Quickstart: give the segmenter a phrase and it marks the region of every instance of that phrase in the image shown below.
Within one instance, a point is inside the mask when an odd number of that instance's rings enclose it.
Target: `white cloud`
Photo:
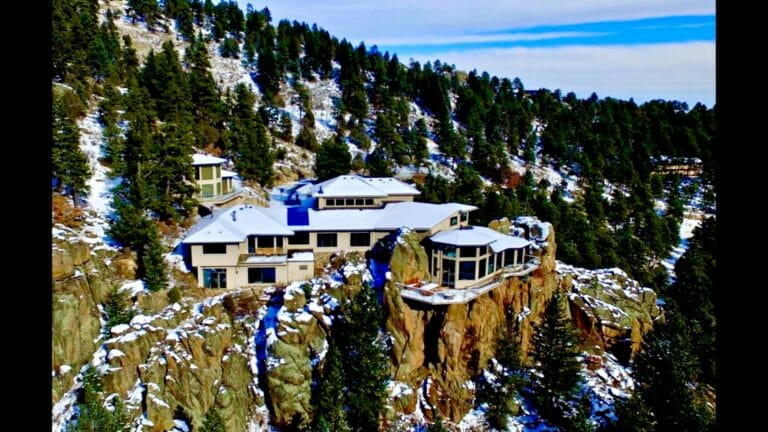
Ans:
[[[565,46],[549,48],[525,48],[521,47],[438,52],[427,55],[415,55],[411,57],[421,62],[438,59],[447,64],[455,64],[458,69],[486,71],[493,75],[510,78],[519,77],[527,89],[548,88],[552,90],[559,88],[565,94],[573,90],[579,98],[586,98],[594,91],[601,97],[609,96],[624,99],[632,97],[639,103],[656,98],[685,101],[691,106],[700,101],[711,108],[715,101],[715,44],[708,42],[620,46]],[[406,64],[411,56],[405,52],[398,56]]]
[[[567,31],[565,32],[525,33],[472,34],[462,35],[451,35],[439,36],[435,35],[421,36],[404,36],[377,38],[377,43],[383,46],[391,46],[414,45],[424,46],[480,43],[508,42],[531,41],[537,41],[555,39],[562,39],[582,37],[594,37],[606,35],[608,33],[600,32],[583,32]]]
[[[676,15],[699,15],[715,13],[715,0],[552,0],[524,2],[489,0],[422,0],[415,2],[408,0],[280,0],[251,1],[256,9],[268,6],[276,23],[280,18],[316,23],[338,37],[357,42],[364,40],[368,46],[381,43],[378,38],[412,35],[433,35],[437,33],[450,33],[454,34],[548,25],[631,19]],[[244,8],[249,0],[238,0]]]

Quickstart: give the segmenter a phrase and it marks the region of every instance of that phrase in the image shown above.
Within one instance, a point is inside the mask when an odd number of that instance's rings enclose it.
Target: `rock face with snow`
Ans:
[[[106,250],[92,250],[89,244],[77,238],[76,234],[61,227],[56,229],[53,239],[52,252],[52,364],[53,375],[52,384],[52,400],[55,404],[63,394],[73,383],[74,378],[81,366],[89,360],[96,348],[101,328],[98,304],[104,301],[110,289],[110,272],[105,263],[111,253]]]
[[[256,409],[264,404],[262,393],[258,386],[254,367],[250,363],[255,329],[252,321],[245,318],[244,307],[263,306],[264,302],[257,300],[258,294],[246,289],[223,296],[231,298],[214,297],[197,304],[181,306],[177,304],[167,307],[157,315],[137,315],[128,326],[112,328],[113,337],[106,341],[103,350],[104,389],[107,394],[116,393],[127,400],[126,406],[134,417],[141,417],[143,411],[147,421],[143,430],[162,431],[173,429],[173,418],[187,417],[195,427],[201,426],[205,413],[214,405],[218,407],[230,430],[246,430],[248,420],[257,415]]]
[[[617,268],[609,269],[589,270],[575,267],[558,262],[557,271],[561,276],[561,288],[569,292],[570,311],[575,324],[581,331],[582,335],[592,343],[599,346],[604,350],[612,350],[621,360],[626,361],[640,349],[644,334],[651,330],[656,322],[663,320],[663,313],[656,303],[656,294],[653,290],[640,286],[637,281],[629,278],[625,272]]]
[[[434,409],[456,422],[472,408],[474,401],[474,389],[467,381],[476,376],[492,356],[496,333],[510,319],[515,332],[512,336],[520,339],[522,351],[527,351],[533,331],[532,324],[538,320],[547,301],[552,297],[558,285],[554,257],[556,248],[554,232],[549,224],[542,224],[547,227],[546,238],[539,239],[541,254],[541,267],[526,278],[510,277],[499,287],[468,303],[434,307],[403,301],[394,282],[427,275],[427,260],[414,258],[424,254],[415,235],[407,233],[393,251],[392,263],[406,262],[410,265],[392,265],[393,278],[386,284],[384,305],[388,317],[386,326],[392,338],[391,362],[393,379],[418,388],[429,377],[429,389],[423,392],[422,410],[429,417]]]

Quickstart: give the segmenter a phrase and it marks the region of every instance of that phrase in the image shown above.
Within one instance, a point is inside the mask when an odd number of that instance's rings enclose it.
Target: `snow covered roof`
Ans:
[[[381,177],[367,178],[357,175],[341,175],[312,186],[309,192],[313,197],[385,197],[391,195],[419,195],[420,191],[409,185],[397,179],[390,177]]]
[[[296,232],[311,231],[391,231],[405,226],[415,230],[428,230],[458,212],[476,210],[475,206],[457,203],[448,203],[438,204],[418,202],[387,203],[384,208],[362,209],[335,209],[317,210],[310,208],[306,209],[308,224],[288,226],[288,212],[291,207],[277,206],[266,208],[247,205],[239,205],[217,211],[210,216],[202,218],[190,231],[182,243],[189,244],[214,243],[238,243],[246,240],[248,235],[292,235]]]
[[[307,209],[308,219],[308,225],[290,225],[294,231],[385,231],[394,230],[404,226],[417,230],[425,230],[430,229],[456,212],[475,210],[474,206],[456,203],[437,204],[418,202],[388,203],[384,208],[372,209],[327,209],[321,210]],[[260,209],[278,222],[287,224],[287,207],[275,207]]]
[[[245,259],[244,263],[249,264],[284,264],[286,261],[286,255],[266,256],[258,256],[250,256]]]
[[[430,237],[433,242],[458,246],[482,246],[486,245],[490,246],[493,252],[497,252],[508,249],[517,249],[525,247],[532,243],[532,242],[523,238],[511,236],[504,234],[489,228],[478,226],[470,226],[470,227],[452,230],[442,231]]]
[[[386,193],[373,186],[361,177],[356,175],[343,175],[330,179],[312,186],[311,193],[313,197],[387,197]]]
[[[202,218],[200,222],[192,228],[189,235],[182,242],[188,244],[213,243],[238,243],[244,241],[248,235],[294,235],[293,231],[264,214],[257,208],[250,205],[245,206],[241,205],[222,210],[209,216]]]
[[[226,160],[221,158],[215,157],[210,155],[200,154],[193,154],[193,166],[201,165],[222,164],[226,162]]]
[[[238,174],[235,172],[224,169],[221,170],[221,175],[223,178],[232,177],[236,176]]]
[[[420,195],[420,191],[413,187],[393,177],[372,177],[363,179],[378,189],[381,190],[389,195],[414,195],[412,196]]]
[[[295,262],[314,262],[314,254],[313,252],[309,252],[303,251],[305,252],[294,252],[288,259],[288,261]]]

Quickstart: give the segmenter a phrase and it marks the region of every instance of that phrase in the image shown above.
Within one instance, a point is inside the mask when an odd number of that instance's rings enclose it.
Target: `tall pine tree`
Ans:
[[[536,371],[531,376],[530,396],[540,416],[555,426],[564,427],[570,424],[580,398],[579,387],[582,381],[579,362],[576,358],[577,350],[577,333],[571,321],[565,316],[564,309],[567,303],[563,295],[557,294],[550,299],[545,308],[541,322],[533,336],[530,354]]]

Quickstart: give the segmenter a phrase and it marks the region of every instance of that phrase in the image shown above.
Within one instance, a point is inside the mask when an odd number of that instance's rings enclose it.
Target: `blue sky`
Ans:
[[[519,77],[527,89],[558,88],[565,93],[573,91],[580,97],[587,97],[594,91],[601,97],[634,98],[638,103],[657,98],[682,100],[691,105],[700,102],[711,107],[715,102],[715,2],[711,0],[566,0],[535,2],[484,0],[462,1],[450,0],[392,1],[348,0],[303,0],[251,1],[238,0],[242,7],[251,2],[256,9],[269,7],[275,24],[283,18],[317,24],[339,38],[346,38],[354,44],[364,41],[369,48],[375,45],[382,51],[395,52],[406,65],[411,59],[423,62],[437,59],[465,70],[475,69],[503,77]]]

